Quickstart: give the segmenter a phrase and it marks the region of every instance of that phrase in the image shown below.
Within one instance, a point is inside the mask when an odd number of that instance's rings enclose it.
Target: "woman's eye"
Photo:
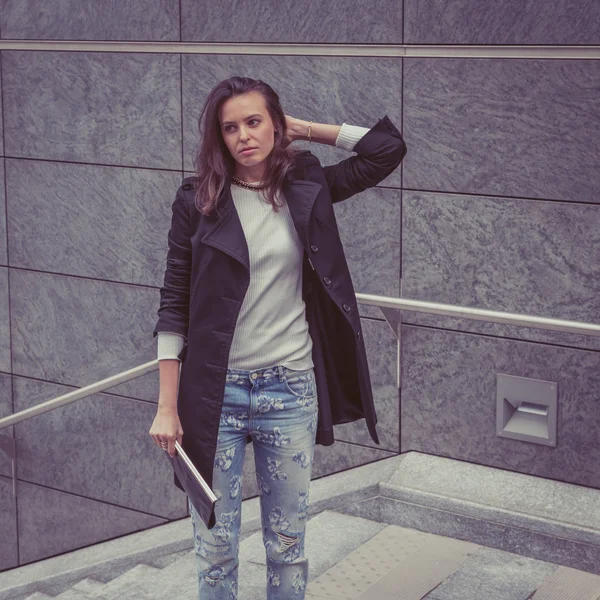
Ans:
[[[234,130],[231,128],[235,128],[236,127],[232,125],[228,125],[225,129],[226,132],[231,132]],[[260,120],[258,119],[252,119],[248,122],[251,123],[253,123],[254,122],[258,124],[260,124]]]

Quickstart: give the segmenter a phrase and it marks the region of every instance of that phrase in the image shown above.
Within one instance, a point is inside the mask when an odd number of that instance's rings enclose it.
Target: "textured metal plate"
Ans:
[[[306,589],[307,598],[374,600],[398,599],[409,600],[419,600],[445,578],[459,568],[466,558],[480,547],[475,544],[401,527],[390,525],[309,584]]]
[[[562,566],[561,566],[546,579],[531,598],[531,600],[596,600],[600,599],[600,576]]]

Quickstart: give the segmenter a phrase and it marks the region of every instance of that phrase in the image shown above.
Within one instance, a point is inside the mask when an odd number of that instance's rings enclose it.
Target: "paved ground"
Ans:
[[[600,600],[600,576],[554,564],[468,542],[333,511],[326,510],[309,518],[306,530],[305,553],[309,560],[309,580],[306,589],[306,600]],[[64,600],[82,600],[92,598],[99,600],[160,600],[175,597],[179,600],[197,600],[197,577],[194,550],[187,550],[164,556],[150,564],[140,564],[117,575],[106,573],[55,589],[51,596],[40,594],[16,596],[17,600],[45,600],[54,597]],[[266,565],[261,530],[247,536],[241,543],[237,600],[266,600]]]
[[[306,599],[412,600],[600,600],[600,576],[463,541],[401,527],[379,523],[326,510],[307,525],[306,548],[310,563]],[[239,600],[264,600],[264,562],[259,532],[244,542],[241,554]]]

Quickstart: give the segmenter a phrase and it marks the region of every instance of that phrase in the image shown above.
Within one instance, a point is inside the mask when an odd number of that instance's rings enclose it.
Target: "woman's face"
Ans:
[[[261,93],[253,91],[230,98],[222,104],[219,115],[223,140],[236,162],[236,175],[247,181],[260,181],[263,177],[265,166],[265,159],[270,153],[274,145],[274,125],[267,109],[264,98]],[[245,148],[255,148],[255,150],[247,153],[240,153]]]

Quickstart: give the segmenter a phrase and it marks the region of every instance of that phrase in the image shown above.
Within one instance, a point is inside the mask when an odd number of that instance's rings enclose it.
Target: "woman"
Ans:
[[[177,438],[218,497],[215,509],[216,525],[209,531],[190,502],[201,600],[234,600],[237,596],[239,529],[241,520],[241,478],[246,443],[253,442],[267,565],[267,600],[305,598],[309,561],[304,555],[304,538],[315,444],[332,445],[333,425],[365,418],[373,441],[377,443],[376,420],[358,309],[332,205],[380,182],[399,165],[407,150],[401,135],[386,115],[373,128],[315,123],[285,116],[274,89],[257,79],[234,77],[219,83],[209,94],[198,123],[202,141],[195,159],[196,176],[185,178],[176,195],[168,240],[169,248],[157,324],[160,389],[157,413],[149,433],[157,445],[174,456],[174,442]],[[289,143],[299,139],[334,145],[359,154],[325,168],[312,153],[290,148]]]

